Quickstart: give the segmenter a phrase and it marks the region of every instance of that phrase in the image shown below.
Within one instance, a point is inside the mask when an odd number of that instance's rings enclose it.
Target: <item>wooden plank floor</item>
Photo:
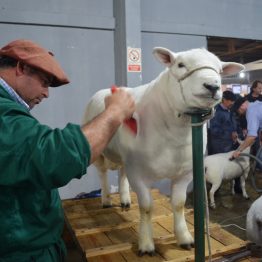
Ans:
[[[112,208],[103,209],[101,205],[101,199],[97,198],[74,200],[63,200],[63,206],[68,227],[72,237],[74,239],[82,253],[84,260],[87,259],[91,262],[114,261],[124,262],[145,261],[155,262],[160,261],[177,262],[194,261],[194,249],[187,251],[180,248],[176,245],[176,240],[173,231],[173,217],[171,207],[169,200],[166,196],[160,194],[158,190],[152,190],[152,194],[154,201],[153,225],[154,231],[154,239],[156,246],[156,256],[152,257],[146,255],[142,257],[137,256],[138,249],[137,245],[138,237],[139,211],[136,195],[131,192],[132,205],[128,211],[123,211],[119,205],[119,194],[112,194]],[[246,242],[224,230],[217,224],[210,224],[212,255],[213,258],[217,258],[229,252],[238,250],[245,246]],[[194,218],[192,209],[185,209],[187,223],[190,231],[194,235]],[[258,261],[250,258],[241,261]],[[206,251],[207,249],[207,239],[206,241]]]

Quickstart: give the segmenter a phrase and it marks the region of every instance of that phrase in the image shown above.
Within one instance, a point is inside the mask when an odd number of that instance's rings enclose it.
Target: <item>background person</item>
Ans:
[[[249,102],[262,101],[262,81],[258,80],[255,80],[252,84],[250,88],[250,92],[246,97],[246,98]]]
[[[30,113],[30,109],[49,96],[49,86],[56,87],[69,83],[68,78],[55,59],[53,54],[30,40],[15,40],[0,49],[0,164],[1,168],[0,179],[0,261],[9,262],[25,262],[34,261],[39,262],[64,261],[66,252],[61,236],[63,228],[63,211],[57,188],[66,185],[72,178],[79,178],[85,174],[87,165],[91,164],[104,149],[124,119],[131,117],[135,108],[133,96],[121,89],[105,98],[105,110],[93,120],[82,127],[78,125],[69,123],[64,129],[52,129],[45,125],[40,124]]]
[[[259,80],[255,80],[252,84],[250,88],[250,93],[246,96],[245,97],[249,102],[262,101],[262,94],[261,96],[262,90],[262,82]],[[242,130],[244,137],[246,136],[247,132],[247,121],[245,115],[239,115],[238,118],[239,125]],[[252,152],[255,153],[255,148],[252,148]]]
[[[210,132],[209,130],[210,136],[209,140],[210,146],[210,151],[209,155],[220,153],[225,153],[236,149],[239,145],[237,141],[239,130],[238,124],[235,117],[234,113],[231,109],[234,104],[236,97],[234,93],[228,90],[223,92],[222,102],[218,105],[217,105],[214,117],[210,121]],[[235,193],[241,194],[242,190],[240,184],[240,178],[235,178],[234,181],[234,189]]]
[[[247,120],[247,135],[244,141],[239,147],[233,154],[232,157],[236,158],[239,157],[240,153],[249,146],[251,146],[255,141],[262,126],[262,102],[257,101],[252,103],[247,100],[246,99],[241,97],[235,102],[235,106],[234,106],[237,113],[241,115],[245,115]]]
[[[230,110],[235,100],[235,96],[233,92],[229,91],[224,91],[223,93],[222,102],[216,106],[215,116],[210,120],[209,133],[209,141],[208,139],[209,147],[209,155],[228,152],[232,150],[237,141],[236,123],[233,115]]]

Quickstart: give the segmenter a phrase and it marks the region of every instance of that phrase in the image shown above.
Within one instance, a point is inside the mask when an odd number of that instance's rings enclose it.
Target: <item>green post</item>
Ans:
[[[204,172],[203,149],[203,117],[210,112],[204,111],[195,111],[197,112],[190,113],[191,117],[192,127],[192,142],[193,164],[193,177],[194,195],[193,193],[194,199],[194,231],[195,239],[194,237],[195,243],[195,262],[205,262],[205,230],[204,225],[205,213],[204,198],[205,200],[204,187]]]

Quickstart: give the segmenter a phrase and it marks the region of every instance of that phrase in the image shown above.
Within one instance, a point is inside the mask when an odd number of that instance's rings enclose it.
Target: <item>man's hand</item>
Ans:
[[[236,150],[236,151],[233,152],[231,159],[234,159],[239,157],[241,153],[241,152]]]
[[[112,115],[118,118],[120,122],[122,122],[126,119],[127,119],[131,118],[135,110],[135,102],[131,94],[124,90],[125,89],[117,88],[117,92],[115,92],[109,96],[105,97],[105,108],[112,113]]]
[[[237,141],[238,135],[236,131],[235,131],[233,132],[232,133],[232,140],[235,144]]]
[[[88,141],[91,148],[91,158],[89,162],[90,164],[93,163],[102,152],[110,141],[120,125],[125,121],[123,120],[130,118],[133,114],[135,110],[135,102],[131,94],[124,90],[119,88],[117,92],[106,97],[105,98],[105,110],[94,118],[93,120],[86,124],[81,128],[84,135]]]
[[[242,131],[244,139],[247,135],[247,129],[243,129]]]
[[[251,136],[247,136],[243,143],[241,144],[237,150],[233,152],[232,157],[233,158],[238,158],[240,156],[241,152],[245,150],[245,149],[253,144],[256,138],[257,137]]]

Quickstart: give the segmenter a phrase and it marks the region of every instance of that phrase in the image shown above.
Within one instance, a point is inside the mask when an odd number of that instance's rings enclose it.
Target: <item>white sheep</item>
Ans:
[[[262,196],[261,196],[256,200],[254,201],[248,211],[246,221],[246,231],[248,240],[255,243],[260,246],[262,246]]]
[[[123,124],[118,130],[101,156],[99,162],[104,164],[105,157],[122,168],[120,179],[120,198],[123,205],[130,205],[130,198],[127,186],[126,173],[132,189],[136,192],[140,209],[139,250],[140,256],[146,253],[153,255],[155,249],[154,245],[151,219],[152,215],[153,202],[150,189],[154,181],[168,177],[172,183],[171,201],[174,217],[174,230],[178,245],[188,250],[194,245],[194,241],[187,227],[184,215],[184,207],[187,187],[192,179],[192,149],[191,118],[187,113],[199,109],[212,109],[221,99],[221,74],[235,74],[244,68],[241,64],[227,62],[222,62],[213,54],[204,49],[197,49],[176,53],[164,48],[158,47],[153,52],[156,58],[167,67],[156,79],[149,83],[135,88],[126,88],[133,95],[136,102],[136,109],[135,116],[139,130],[136,136],[130,135],[130,131]],[[110,94],[110,89],[98,91],[89,102],[85,116],[85,123],[104,110],[104,97]],[[96,165],[101,173],[105,173],[105,168],[98,163]],[[110,199],[106,195],[103,200],[110,205]]]
[[[223,180],[228,180],[232,181],[232,194],[235,195],[234,184],[234,179],[240,176],[240,180],[243,197],[247,199],[249,198],[246,191],[245,186],[245,181],[248,175],[250,168],[250,161],[249,163],[250,158],[247,156],[241,156],[233,160],[228,160],[231,158],[233,151],[225,153],[220,153],[208,156],[205,157],[204,161],[205,171],[205,175],[206,181],[212,184],[212,186],[209,192],[210,203],[210,207],[215,208],[216,206],[214,198],[215,193],[221,185]],[[250,146],[243,151],[243,153],[250,153]]]

